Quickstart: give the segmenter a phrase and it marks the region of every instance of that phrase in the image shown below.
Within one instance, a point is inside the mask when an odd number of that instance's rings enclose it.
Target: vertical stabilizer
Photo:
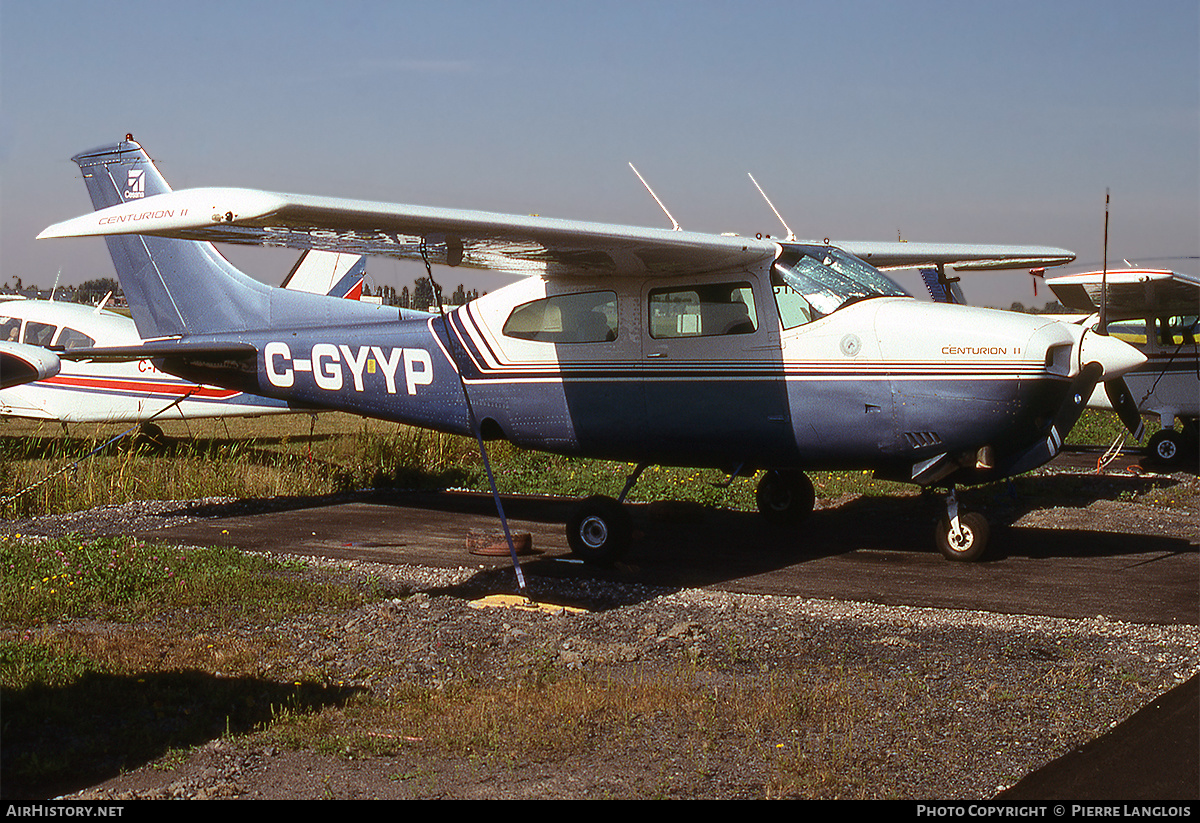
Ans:
[[[396,319],[399,313],[351,300],[331,300],[322,295],[273,288],[246,275],[226,260],[211,243],[140,235],[113,235],[105,238],[140,337],[144,339],[201,334],[223,334],[286,326],[306,326]],[[96,210],[169,192],[170,188],[142,147],[128,135],[124,141],[80,153],[72,158],[79,166]]]
[[[211,331],[241,330],[265,326],[270,313],[267,287],[239,271],[208,243],[131,235],[105,238],[137,328],[143,339]],[[170,187],[140,145],[129,134],[124,141],[84,152],[71,159],[79,165],[94,207],[99,209],[168,192]]]

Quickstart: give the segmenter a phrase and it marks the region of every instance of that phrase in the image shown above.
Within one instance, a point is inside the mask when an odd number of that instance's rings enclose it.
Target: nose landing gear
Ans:
[[[944,557],[952,561],[967,562],[979,561],[985,556],[989,539],[989,525],[987,520],[982,514],[975,512],[959,512],[955,489],[951,485],[946,498],[946,515],[939,520],[935,533],[935,544]]]

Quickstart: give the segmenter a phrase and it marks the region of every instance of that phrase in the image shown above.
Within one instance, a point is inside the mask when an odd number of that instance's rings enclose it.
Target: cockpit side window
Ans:
[[[20,319],[0,316],[0,341],[11,342],[19,342]]]
[[[519,339],[557,343],[587,343],[610,342],[616,340],[618,332],[617,300],[615,292],[605,291],[550,296],[520,305],[513,309],[503,327],[503,335]]]
[[[649,317],[651,337],[658,339],[669,338],[753,334],[758,328],[751,284],[744,282],[732,283],[696,285],[651,290],[649,294]]]
[[[24,335],[22,342],[26,344],[44,347],[49,347],[57,330],[57,326],[50,324],[28,321],[26,324]]]

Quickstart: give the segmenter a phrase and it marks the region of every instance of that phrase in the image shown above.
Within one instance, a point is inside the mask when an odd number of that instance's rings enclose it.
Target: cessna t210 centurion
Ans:
[[[130,135],[125,141],[75,156],[97,211],[47,228],[40,238],[105,235],[141,336],[154,339],[134,348],[75,350],[71,356],[152,358],[163,370],[194,381],[486,439],[504,438],[521,447],[637,463],[619,499],[589,497],[568,524],[568,543],[584,560],[611,561],[628,547],[632,529],[622,502],[642,470],[652,463],[722,468],[731,473],[763,472],[757,492],[760,511],[777,522],[798,522],[813,508],[814,494],[805,470],[868,469],[883,477],[949,490],[935,542],[949,559],[978,560],[987,542],[987,519],[958,509],[954,486],[995,480],[1035,468],[1054,457],[1098,382],[1115,381],[1145,358],[1116,338],[1035,316],[914,300],[877,268],[921,265],[1020,268],[1067,263],[1075,256],[1059,248],[905,243],[815,243],[707,234],[224,188],[180,190],[123,203],[120,193],[130,179],[157,181],[159,172]],[[269,288],[235,269],[212,249],[211,242],[265,244],[422,260],[428,265],[467,266],[526,276],[443,316]]]

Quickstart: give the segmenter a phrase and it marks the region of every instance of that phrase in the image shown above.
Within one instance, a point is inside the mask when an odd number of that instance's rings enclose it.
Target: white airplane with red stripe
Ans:
[[[288,402],[231,389],[191,382],[162,371],[148,358],[124,362],[81,361],[59,358],[57,354],[88,346],[136,346],[142,343],[133,319],[103,308],[59,301],[11,299],[0,303],[0,370],[0,416],[60,421],[64,424],[91,423],[144,423],[150,420],[253,416],[311,410],[293,407]],[[286,288],[357,300],[361,294],[365,259],[359,255],[319,252],[303,255],[285,281]]]

